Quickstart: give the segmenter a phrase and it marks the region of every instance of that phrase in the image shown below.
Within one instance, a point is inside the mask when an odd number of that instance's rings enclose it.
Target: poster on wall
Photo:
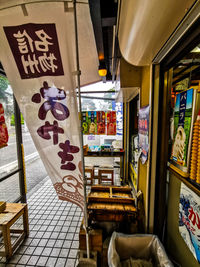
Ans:
[[[195,258],[200,264],[200,197],[191,190],[183,183],[181,183],[180,197],[179,208],[179,231],[182,237]]]
[[[179,167],[180,165],[182,170],[187,172],[188,162],[187,164],[188,158],[189,140],[191,129],[191,124],[192,120],[193,108],[194,89],[190,89],[176,95],[176,101],[174,113],[174,127],[173,142],[172,149],[171,158]]]
[[[7,146],[8,138],[8,132],[7,127],[5,122],[4,111],[3,105],[0,102],[0,148],[5,147],[3,146]]]
[[[95,134],[93,135],[97,134],[97,120],[96,111],[88,111],[88,130],[89,128],[88,133],[91,134]]]
[[[145,106],[145,107],[139,109],[138,125],[139,129],[138,128],[139,143],[139,147],[141,151],[141,161],[143,165],[147,160],[148,156],[149,144],[148,138],[149,140],[149,106]]]
[[[100,135],[105,135],[105,112],[103,111],[97,111],[97,134]]]
[[[114,111],[108,111],[107,114],[107,135],[116,135],[116,112]]]

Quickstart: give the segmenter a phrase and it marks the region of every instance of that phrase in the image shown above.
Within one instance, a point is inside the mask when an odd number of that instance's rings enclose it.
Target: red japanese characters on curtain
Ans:
[[[21,6],[17,6],[0,11],[0,31],[1,37],[0,44],[1,48],[0,53],[0,59],[3,65],[27,125],[38,151],[60,199],[70,201],[78,205],[83,208],[84,191],[81,164],[80,141],[80,134],[74,77],[71,75],[74,71],[74,44],[71,37],[74,35],[73,29],[73,13],[65,12],[63,3],[49,3],[26,4],[28,16],[24,16]]]
[[[7,146],[8,138],[8,132],[7,127],[5,122],[4,111],[3,105],[0,102],[0,148],[6,146]]]

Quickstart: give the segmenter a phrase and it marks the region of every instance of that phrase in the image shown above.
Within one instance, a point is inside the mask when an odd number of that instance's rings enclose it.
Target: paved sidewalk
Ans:
[[[78,265],[77,255],[79,244],[79,230],[83,214],[80,208],[71,203],[58,200],[58,198],[49,178],[41,187],[28,198],[29,221],[30,231],[29,237],[25,240],[15,254],[6,265],[3,258],[0,258],[0,267],[7,266],[7,267],[12,266],[29,266],[70,267],[74,267]]]

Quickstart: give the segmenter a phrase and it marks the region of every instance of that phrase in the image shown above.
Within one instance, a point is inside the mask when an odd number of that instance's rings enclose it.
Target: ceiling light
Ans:
[[[99,64],[98,72],[101,77],[106,76],[107,72],[106,66],[104,61],[100,61],[100,66]]]
[[[194,48],[191,52],[194,53],[200,53],[200,48],[198,46]]]

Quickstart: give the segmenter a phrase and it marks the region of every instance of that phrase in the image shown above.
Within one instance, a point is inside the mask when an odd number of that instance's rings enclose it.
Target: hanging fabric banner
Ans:
[[[97,134],[97,118],[96,111],[88,111],[88,122],[89,134]]]
[[[0,44],[1,48],[0,53],[0,60],[4,68],[9,81],[12,87],[19,106],[37,149],[60,199],[70,201],[78,205],[83,209],[83,180],[81,167],[80,136],[76,94],[75,89],[76,85],[72,74],[75,70],[74,65],[75,59],[74,52],[75,46],[73,36],[74,36],[73,13],[65,6],[63,2],[45,2],[41,3],[30,3],[25,6],[25,10],[20,6],[0,10],[0,31],[1,37]],[[78,6],[78,13],[81,18],[81,8],[83,8],[82,16],[89,16],[89,10],[87,5]],[[92,26],[84,24],[88,29]]]
[[[82,112],[82,120],[83,134],[88,134],[88,113],[86,112]]]
[[[143,165],[147,160],[148,159],[149,141],[149,105],[141,108],[140,108],[139,112],[138,123],[138,131],[139,141],[139,145],[141,152],[141,161]]]
[[[97,134],[100,135],[105,135],[105,112],[103,111],[97,111]]]
[[[108,111],[107,114],[107,135],[116,135],[116,112],[114,111]]]

